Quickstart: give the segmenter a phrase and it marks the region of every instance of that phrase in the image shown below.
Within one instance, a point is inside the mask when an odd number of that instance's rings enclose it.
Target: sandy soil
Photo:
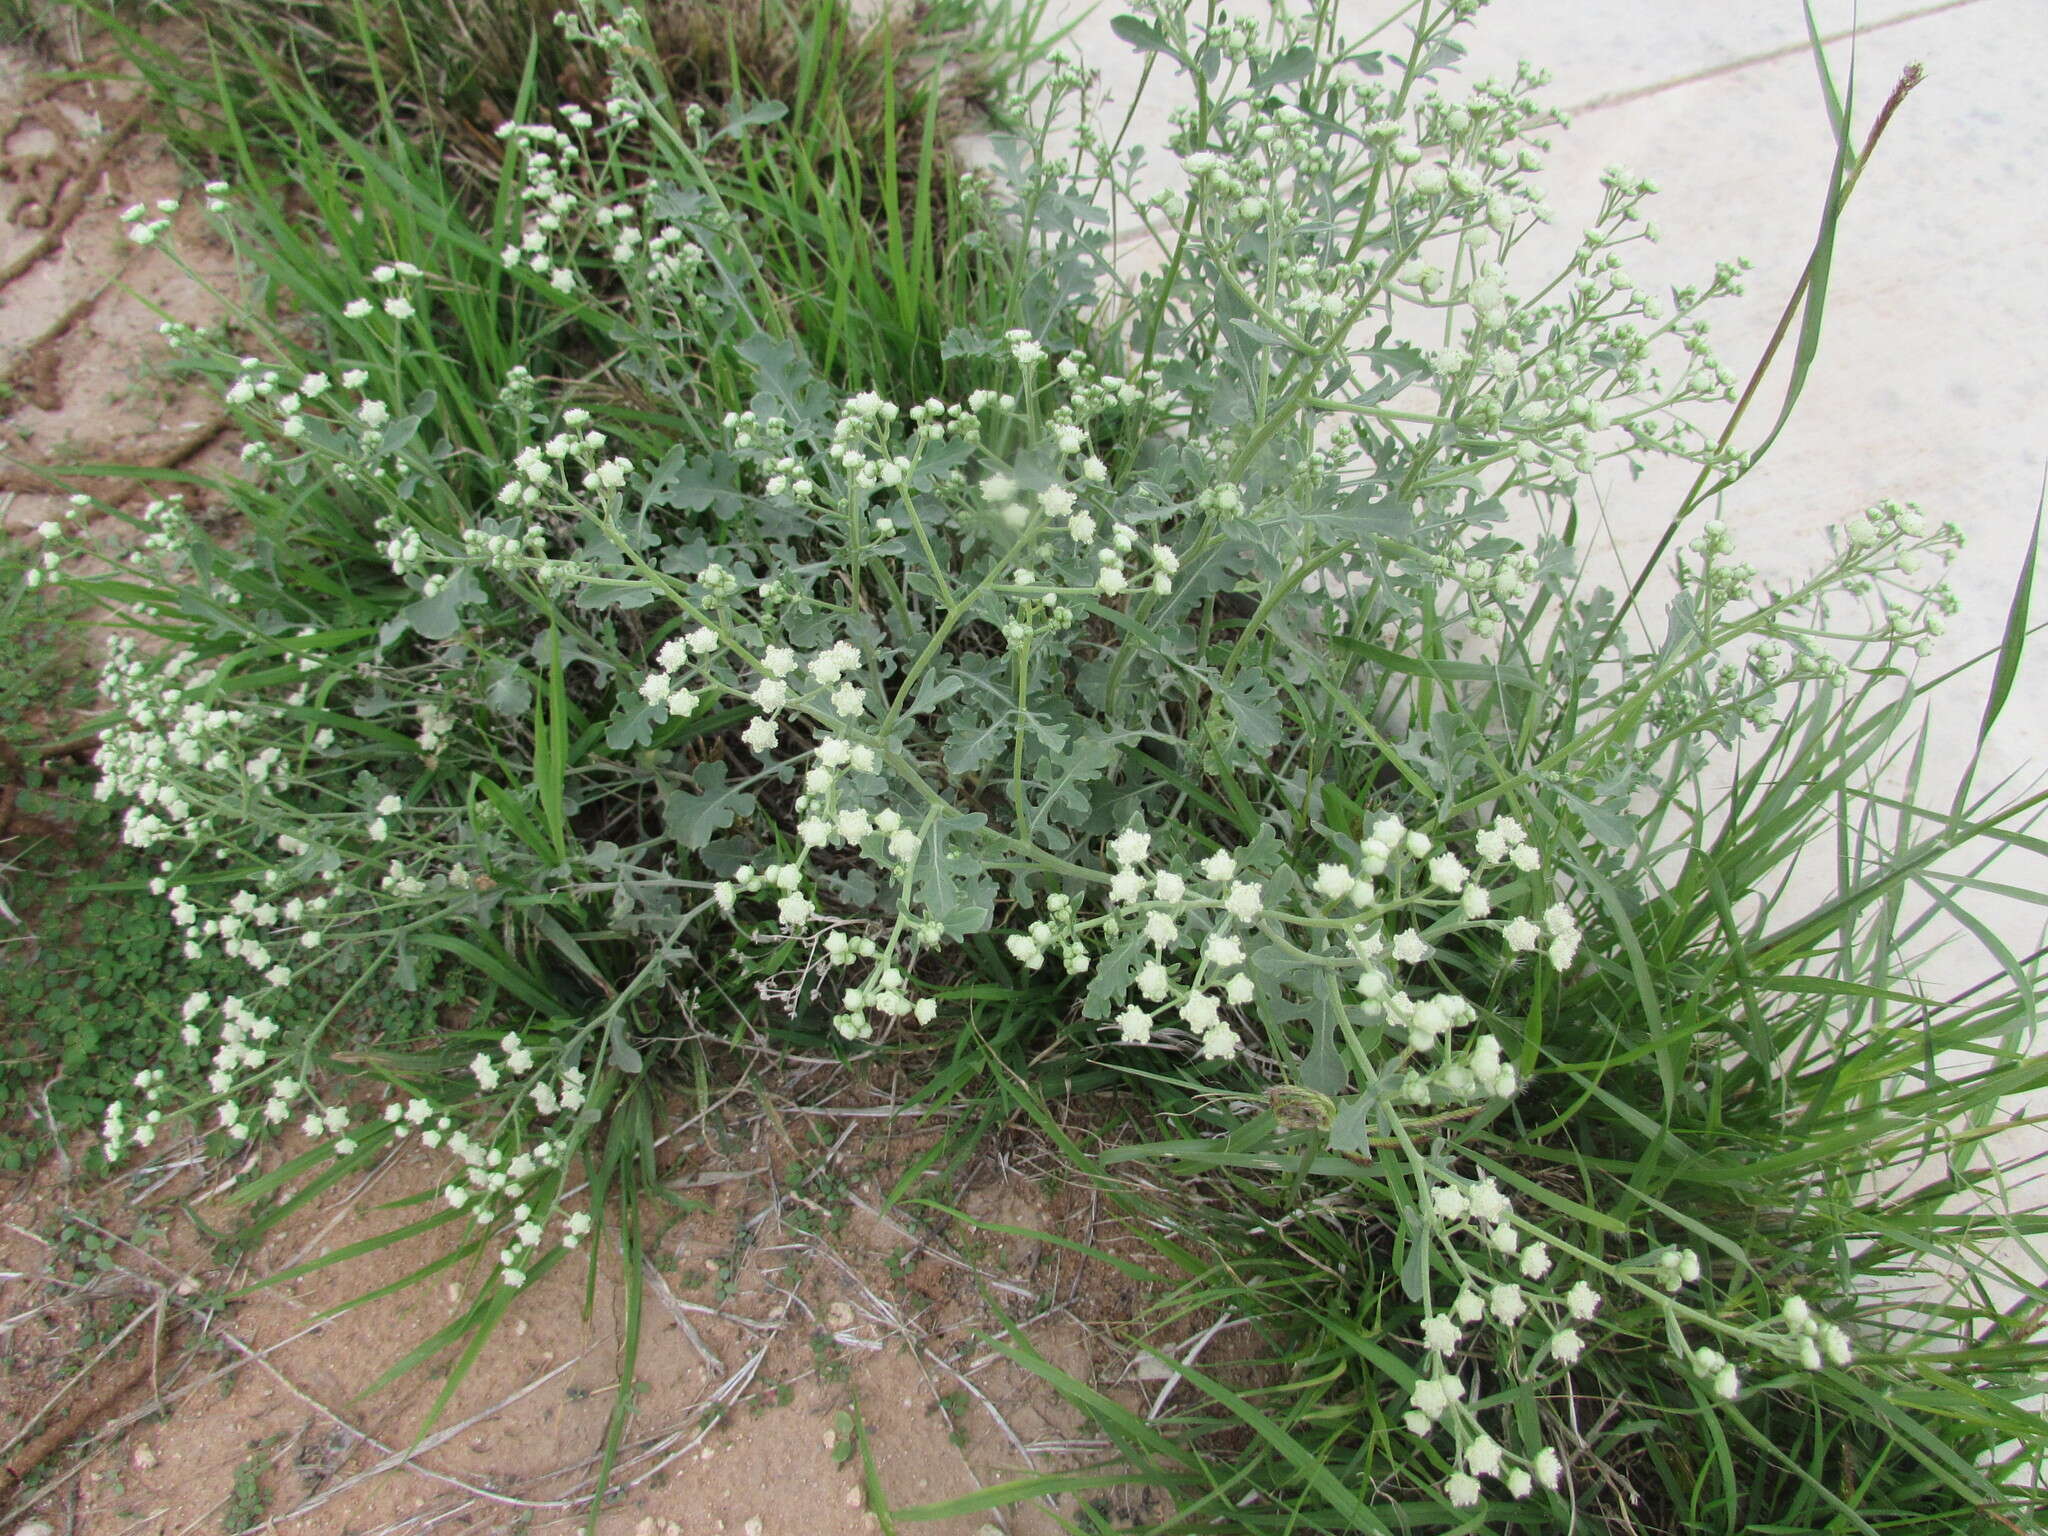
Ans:
[[[168,379],[156,326],[167,315],[200,326],[218,321],[221,307],[208,286],[229,281],[232,266],[175,163],[137,115],[129,92],[109,84],[54,85],[35,59],[0,50],[0,508],[0,524],[14,532],[48,519],[71,490],[86,490],[121,503],[148,493],[138,480],[66,474],[64,466],[123,464],[176,471],[220,469],[235,460],[221,407],[201,390]],[[119,216],[131,204],[179,198],[178,245],[200,280],[183,274],[161,251],[133,245]]]
[[[341,1309],[450,1253],[453,1226],[328,1269],[295,1269],[424,1215],[446,1159],[410,1144],[360,1184],[329,1190],[245,1255],[230,1239],[243,1217],[226,1186],[280,1164],[299,1148],[287,1137],[234,1170],[206,1164],[189,1143],[95,1191],[48,1164],[0,1198],[0,1417],[21,1438],[91,1403],[76,1440],[39,1468],[9,1519],[35,1515],[67,1533],[231,1531],[260,1525],[320,1536],[405,1530],[566,1530],[582,1520],[618,1379],[624,1299],[616,1257],[559,1266],[523,1296],[423,1440],[417,1437],[459,1351],[453,1345],[381,1391],[371,1384],[463,1306],[476,1273],[460,1263],[358,1307]],[[1134,1354],[1146,1288],[1035,1233],[1048,1231],[1140,1260],[1144,1251],[1081,1190],[1055,1180],[1056,1158],[1015,1133],[998,1135],[966,1176],[942,1187],[968,1219],[920,1223],[915,1205],[885,1209],[885,1192],[937,1134],[833,1069],[798,1069],[795,1081],[735,1091],[701,1120],[678,1109],[665,1183],[683,1202],[650,1249],[636,1404],[600,1532],[610,1536],[879,1530],[870,1500],[890,1508],[952,1498],[1019,1472],[1081,1466],[1101,1453],[1050,1387],[988,1348],[1008,1317],[1043,1359],[1135,1407],[1160,1390]],[[1058,1525],[1029,1505],[1001,1514],[998,1531],[1050,1534]],[[974,1536],[990,1518],[973,1514],[927,1524],[938,1536]],[[850,1432],[857,1417],[876,1467],[870,1480]],[[1117,1491],[1103,1508],[1128,1518],[1142,1507]]]
[[[295,1149],[287,1140],[225,1169],[187,1143],[106,1185],[75,1178],[68,1158],[0,1184],[0,1531],[37,1536],[173,1536],[263,1528],[308,1535],[568,1529],[583,1519],[617,1382],[624,1297],[615,1254],[558,1268],[523,1297],[423,1440],[420,1429],[456,1358],[450,1347],[382,1390],[377,1379],[462,1307],[474,1275],[459,1263],[362,1306],[340,1309],[448,1253],[454,1228],[292,1279],[287,1271],[417,1218],[442,1169],[435,1154],[410,1144],[360,1187],[335,1188],[297,1212],[252,1252],[235,1245],[234,1175],[277,1166]],[[1042,1357],[1133,1406],[1160,1393],[1159,1373],[1136,1365],[1134,1320],[1147,1296],[1114,1269],[1035,1236],[917,1223],[884,1194],[937,1128],[890,1114],[893,1098],[817,1065],[782,1067],[671,1132],[668,1186],[687,1205],[661,1233],[647,1269],[647,1315],[627,1444],[599,1530],[607,1536],[856,1532],[880,1528],[869,1507],[951,1499],[1021,1470],[1079,1466],[1101,1453],[1045,1383],[987,1348],[1009,1319]],[[151,492],[136,480],[67,475],[63,465],[124,464],[209,472],[233,465],[236,445],[215,402],[166,379],[158,319],[213,323],[233,268],[197,210],[200,199],[118,86],[51,83],[33,58],[0,54],[0,521],[16,537],[53,515],[73,488],[131,504]],[[1053,1181],[1057,1162],[1024,1137],[1002,1133],[944,1191],[968,1216],[1020,1231],[1045,1230],[1143,1257],[1086,1192]],[[181,197],[177,243],[201,280],[126,239],[122,208]],[[935,1536],[1057,1530],[1043,1508],[931,1522]],[[870,1478],[847,1433],[858,1419],[875,1465]],[[1121,1490],[1101,1506],[1121,1519],[1144,1511]]]

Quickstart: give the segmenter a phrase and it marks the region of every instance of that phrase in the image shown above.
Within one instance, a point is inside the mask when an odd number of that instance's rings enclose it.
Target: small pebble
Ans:
[[[743,1530],[744,1536],[763,1536],[764,1524],[761,1518],[755,1517],[746,1521]]]
[[[158,1463],[158,1458],[152,1447],[145,1443],[137,1443],[131,1454],[131,1463],[137,1471],[147,1471],[153,1469]]]
[[[55,1527],[48,1522],[40,1520],[31,1520],[15,1528],[14,1536],[55,1536]]]
[[[842,1300],[831,1304],[827,1311],[827,1325],[835,1333],[851,1328],[855,1320],[855,1315],[850,1305]]]

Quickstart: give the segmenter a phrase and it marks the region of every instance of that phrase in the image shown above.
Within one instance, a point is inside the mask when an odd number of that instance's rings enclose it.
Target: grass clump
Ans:
[[[600,68],[587,104],[520,86],[487,202],[449,176],[445,146],[379,97],[379,134],[354,138],[300,75],[264,109],[295,124],[291,183],[334,247],[304,235],[226,71],[215,96],[232,161],[208,195],[269,286],[229,345],[175,332],[251,434],[239,543],[210,539],[168,501],[143,513],[144,557],[85,588],[155,640],[114,649],[101,780],[180,931],[243,978],[190,1006],[186,1088],[235,1141],[293,1120],[320,1144],[256,1190],[334,1178],[410,1136],[451,1154],[440,1197],[479,1278],[470,1308],[398,1365],[484,1338],[532,1279],[606,1230],[627,1262],[627,1380],[664,1075],[727,1031],[845,1052],[924,1051],[931,1098],[970,1097],[1063,1134],[1045,1099],[1111,1084],[1148,1106],[1116,1148],[1072,1157],[1104,1183],[1146,1169],[1189,1312],[1254,1318],[1263,1356],[1222,1371],[1185,1357],[1150,1417],[1126,1413],[1012,1339],[1012,1355],[1099,1418],[1117,1462],[913,1512],[927,1517],[1135,1477],[1172,1496],[1172,1530],[1947,1530],[2033,1519],[2041,1346],[2004,1322],[2048,1300],[2023,1259],[2039,1219],[2004,1209],[1988,1126],[2045,1071],[2025,1050],[2043,967],[1968,914],[1978,894],[2043,899],[1991,861],[2039,858],[2039,793],[1926,788],[1921,711],[1960,674],[1918,675],[1956,602],[1941,577],[1961,535],[1896,502],[1847,513],[1817,570],[1765,581],[1703,502],[1754,462],[1695,418],[1737,397],[1703,318],[1740,267],[1653,296],[1625,272],[1652,188],[1617,169],[1588,236],[1547,272],[1519,254],[1541,221],[1539,73],[1453,95],[1435,84],[1475,6],[1414,7],[1401,42],[1341,40],[1330,3],[1206,25],[1175,4],[1118,19],[1118,34],[1194,91],[1171,145],[1186,192],[1140,195],[1132,155],[1085,118],[1065,159],[1047,145],[1086,79],[1052,69],[989,186],[968,193],[920,151],[914,221],[782,175],[829,159],[781,102],[676,102],[647,9],[587,1],[564,14],[565,43]],[[1657,457],[1699,465],[1658,624],[1582,575],[1580,489],[1601,464]],[[280,1011],[318,973],[412,975],[427,956],[467,968],[477,1006],[416,1043]],[[1991,670],[1978,747],[2012,695],[2029,631],[2030,558]],[[1926,950],[1958,916],[1983,975],[1950,997],[1924,982]],[[1838,110],[1839,149],[1809,313],[1861,154]],[[1127,279],[1112,240],[1137,223],[1163,236],[1164,266]],[[149,1143],[155,1125],[117,1102],[104,1125],[110,1157]],[[885,260],[888,282],[831,288],[840,258]]]
[[[986,118],[989,60],[1022,69],[1036,51],[1037,0],[993,7],[956,1],[885,10],[864,21],[837,0],[753,0],[742,6],[669,0],[633,9],[634,51],[648,108],[680,123],[740,124],[734,131],[706,133],[689,151],[705,163],[684,180],[715,180],[720,208],[751,248],[762,301],[781,311],[775,328],[802,336],[821,373],[843,387],[944,388],[950,371],[942,351],[948,321],[1003,302],[975,235],[954,139]],[[333,174],[304,160],[306,144],[353,136],[357,121],[381,124],[382,151],[420,191],[432,179],[430,219],[486,228],[506,217],[508,163],[498,128],[541,107],[605,117],[614,61],[592,43],[553,24],[556,6],[513,0],[477,5],[425,0],[371,7],[349,0],[288,7],[210,0],[183,12],[207,27],[212,71],[194,76],[186,59],[127,34],[188,155],[262,177],[284,167]],[[574,371],[604,370],[620,351],[597,317],[570,308],[558,346]],[[598,298],[617,300],[620,274],[593,273]],[[332,211],[318,198],[294,211],[321,216]],[[611,379],[639,405],[631,380]]]

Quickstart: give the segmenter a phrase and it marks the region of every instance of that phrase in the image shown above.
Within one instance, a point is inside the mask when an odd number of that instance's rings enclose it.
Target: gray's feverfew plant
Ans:
[[[844,1051],[930,1047],[1001,998],[1034,1056],[1152,1086],[1173,1134],[1109,1158],[1181,1176],[1199,1302],[1257,1310],[1274,1355],[1237,1386],[1176,1361],[1208,1406],[1142,1423],[1085,1392],[1126,1462],[1219,1529],[1531,1528],[1852,1529],[2004,1506],[2041,1442],[2017,1403],[2038,1357],[1857,1287],[1973,1230],[1953,1202],[1977,1186],[1952,1123],[2039,1076],[2009,1053],[1938,1079],[1930,1062],[2029,1022],[2039,959],[2005,956],[1988,992],[1944,1010],[1899,962],[1946,862],[2019,846],[2034,800],[1926,807],[1882,784],[1919,691],[1909,672],[1956,604],[1939,576],[1961,539],[1895,502],[1853,514],[1812,576],[1764,584],[1723,523],[1704,519],[1677,561],[1663,638],[1637,642],[1624,605],[1579,578],[1575,492],[1604,464],[1679,457],[1732,484],[1747,462],[1695,420],[1735,394],[1702,318],[1742,265],[1659,297],[1627,275],[1651,184],[1613,169],[1598,217],[1556,271],[1529,273],[1519,248],[1546,221],[1539,72],[1455,90],[1439,78],[1476,4],[1413,4],[1400,45],[1339,40],[1329,0],[1245,20],[1156,3],[1116,30],[1193,90],[1170,144],[1185,190],[1140,194],[1143,160],[1094,126],[1079,70],[1054,68],[991,172],[957,188],[959,250],[990,274],[948,317],[946,398],[832,382],[781,302],[734,159],[782,119],[776,104],[678,108],[652,73],[638,6],[582,0],[556,22],[611,69],[601,102],[524,105],[506,126],[498,223],[423,235],[410,205],[351,223],[342,263],[295,264],[259,193],[209,185],[210,208],[290,300],[241,317],[237,339],[168,328],[249,432],[242,531],[215,536],[166,500],[114,577],[78,578],[158,639],[112,650],[101,778],[194,952],[243,961],[246,987],[188,1000],[166,1060],[106,1115],[108,1157],[150,1145],[165,1115],[202,1114],[237,1142],[289,1121],[316,1143],[265,1188],[413,1137],[450,1154],[442,1217],[495,1276],[460,1327],[489,1328],[517,1290],[614,1214],[630,1256],[634,1164],[674,1042],[731,1015],[836,1037]],[[377,1052],[374,1020],[279,1028],[267,1001],[316,966],[401,972],[431,951],[474,967],[479,1006],[425,1049]],[[1840,838],[1840,890],[1792,916],[1771,895],[1816,831]],[[1879,1198],[1885,1175],[1940,1147],[1959,1159],[1934,1195]],[[1113,236],[1138,223],[1159,239],[1160,263],[1132,281],[1112,263]],[[1202,1450],[1233,1424],[1257,1430],[1249,1460]],[[135,210],[135,239],[165,239],[168,213]]]

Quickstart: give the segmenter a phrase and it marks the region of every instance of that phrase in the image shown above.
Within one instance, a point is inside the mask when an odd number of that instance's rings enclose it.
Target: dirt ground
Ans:
[[[453,1227],[353,1261],[278,1281],[285,1271],[417,1218],[444,1170],[440,1156],[409,1142],[361,1185],[332,1189],[247,1253],[233,1244],[235,1175],[277,1166],[295,1149],[287,1138],[230,1169],[185,1143],[105,1184],[77,1177],[66,1157],[0,1183],[0,1531],[31,1536],[169,1536],[274,1528],[303,1536],[568,1529],[583,1521],[617,1381],[624,1296],[615,1253],[559,1267],[525,1293],[425,1438],[419,1428],[456,1358],[452,1348],[381,1390],[376,1379],[453,1315],[476,1276],[459,1264],[348,1311],[342,1304],[390,1285],[453,1247]],[[683,1203],[650,1254],[635,1402],[602,1536],[856,1532],[880,1528],[870,1509],[951,1499],[1019,1472],[1086,1465],[1104,1452],[1046,1384],[988,1347],[1011,1326],[1046,1360],[1136,1409],[1171,1388],[1135,1348],[1146,1293],[1113,1268],[1029,1233],[1043,1229],[1140,1258],[1143,1250],[1029,1138],[999,1133],[945,1192],[973,1221],[915,1222],[915,1209],[885,1210],[885,1192],[940,1128],[893,1112],[896,1098],[829,1063],[780,1063],[695,1118],[680,1108],[666,1145],[669,1187]],[[209,472],[232,466],[237,448],[216,402],[166,380],[158,319],[212,323],[233,270],[175,164],[116,85],[52,82],[36,58],[0,52],[0,528],[23,537],[78,488],[131,504],[150,492],[133,480],[68,476],[62,465],[125,464]],[[122,208],[177,197],[179,247],[199,278],[126,239]],[[1032,1506],[921,1525],[939,1536],[1056,1531],[1048,1509]],[[1097,1502],[1118,1522],[1161,1511],[1118,1489]]]
[[[199,198],[117,84],[53,82],[45,62],[11,49],[0,49],[0,508],[0,527],[19,533],[55,515],[71,490],[83,490],[130,505],[149,492],[138,480],[66,474],[65,466],[122,464],[172,471],[219,471],[236,461],[225,413],[203,390],[168,379],[157,326],[167,315],[198,326],[216,322],[222,310],[211,286],[232,281],[232,261],[206,223]],[[177,244],[196,277],[180,271],[163,250],[132,244],[119,217],[131,204],[178,198]]]
[[[424,1440],[416,1437],[458,1351],[451,1348],[381,1391],[371,1383],[454,1314],[477,1273],[461,1264],[348,1311],[342,1305],[397,1282],[456,1246],[452,1226],[345,1264],[276,1281],[298,1266],[430,1213],[444,1158],[410,1143],[364,1181],[330,1190],[246,1255],[234,1249],[233,1175],[276,1167],[299,1148],[287,1137],[236,1169],[210,1165],[187,1143],[95,1190],[48,1163],[0,1196],[0,1420],[19,1441],[89,1405],[75,1441],[39,1468],[6,1520],[38,1517],[66,1536],[283,1528],[310,1536],[393,1532],[570,1529],[582,1520],[614,1397],[624,1300],[616,1258],[560,1265],[523,1295]],[[730,1093],[699,1118],[678,1108],[665,1184],[684,1202],[650,1247],[636,1401],[601,1536],[880,1530],[869,1501],[892,1508],[953,1498],[1019,1473],[1084,1466],[1103,1452],[1046,1383],[989,1348],[1010,1321],[1039,1357],[1138,1410],[1162,1385],[1133,1348],[1147,1289],[1039,1232],[1142,1257],[1089,1193],[1054,1178],[1055,1159],[1020,1136],[997,1136],[964,1182],[945,1189],[967,1220],[917,1221],[915,1206],[885,1212],[884,1193],[937,1133],[823,1061]],[[1049,1534],[1059,1528],[1044,1509],[1026,1505],[996,1516],[997,1531]],[[921,1526],[946,1536],[974,1536],[992,1517],[969,1514]],[[1147,1510],[1136,1494],[1115,1490],[1098,1507],[1125,1520]]]

